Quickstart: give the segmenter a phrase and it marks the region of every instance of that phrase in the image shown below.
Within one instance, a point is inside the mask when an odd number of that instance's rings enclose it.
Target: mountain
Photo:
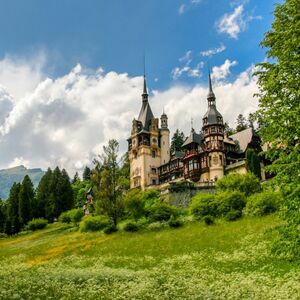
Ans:
[[[14,182],[18,183],[22,181],[25,176],[25,175],[29,175],[35,187],[37,187],[38,184],[45,172],[41,169],[40,168],[28,169],[22,165],[20,166],[19,166],[7,169],[0,170],[0,198],[2,199],[6,199],[8,198],[10,189]]]

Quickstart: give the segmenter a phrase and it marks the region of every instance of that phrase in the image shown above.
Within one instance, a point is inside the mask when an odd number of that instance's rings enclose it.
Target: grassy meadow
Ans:
[[[69,226],[58,223],[49,225],[47,229],[15,237],[0,240],[0,299],[300,299],[300,265],[277,259],[269,255],[268,246],[274,234],[270,229],[280,223],[274,215],[267,217],[247,217],[235,222],[218,221],[214,226],[207,226],[200,222],[189,222],[184,227],[176,229],[167,228],[159,231],[142,231],[137,233],[119,232],[109,235],[101,233],[81,233]]]

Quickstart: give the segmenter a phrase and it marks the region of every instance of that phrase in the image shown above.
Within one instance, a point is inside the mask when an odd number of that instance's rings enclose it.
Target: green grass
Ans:
[[[135,233],[120,232],[110,235],[99,233],[81,233],[65,225],[54,224],[43,230],[17,237],[0,240],[0,299],[300,299],[300,271],[299,264],[278,260],[269,254],[269,244],[274,235],[269,229],[280,223],[274,216],[260,218],[244,218],[236,222],[219,222],[211,227],[197,222],[188,223],[182,228],[157,231],[147,231]]]

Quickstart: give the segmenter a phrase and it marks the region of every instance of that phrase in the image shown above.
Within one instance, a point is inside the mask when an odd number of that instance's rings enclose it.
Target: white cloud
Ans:
[[[178,12],[180,15],[184,13],[186,8],[186,5],[185,4],[181,4],[178,10]]]
[[[171,72],[171,77],[172,75],[173,80],[175,80],[182,76],[184,74],[185,74],[189,77],[200,77],[201,73],[200,71],[204,64],[203,62],[198,63],[196,66],[192,67],[191,68],[192,58],[192,51],[190,50],[188,50],[183,57],[179,58],[179,62],[183,64],[183,65],[175,67]]]
[[[36,88],[29,92],[25,88],[24,95],[17,100],[4,89],[0,89],[0,112],[5,111],[5,114],[0,116],[0,168],[21,164],[31,167],[40,167],[44,168],[58,166],[66,168],[72,175],[76,170],[80,171],[85,165],[90,164],[93,158],[102,151],[102,147],[109,139],[114,138],[120,141],[120,151],[126,151],[127,147],[126,140],[130,134],[132,119],[137,116],[141,105],[142,76],[138,77],[130,77],[127,73],[119,74],[115,72],[104,73],[101,69],[87,72],[78,64],[74,69],[64,76],[53,79],[41,79]],[[155,91],[150,98],[150,103],[156,117],[161,114],[163,107],[168,115],[171,132],[178,128],[183,129],[187,135],[190,129],[190,118],[194,117],[196,130],[200,130],[203,115],[207,107],[206,97],[207,93],[207,86],[197,85],[193,87],[175,85],[169,89],[159,92]],[[217,99],[217,105],[224,118],[232,124],[239,113],[247,114],[255,109],[257,102],[252,96],[256,89],[256,82],[251,76],[252,69],[247,70],[239,75],[232,83],[223,82],[223,79],[234,62],[224,62],[225,67],[220,66],[213,70],[213,75],[220,79],[215,83],[214,89]],[[221,74],[221,68],[224,75],[214,75]]]
[[[221,43],[219,47],[214,48],[203,51],[200,52],[200,55],[206,57],[210,57],[217,54],[225,51],[226,49],[226,47]]]
[[[222,16],[217,23],[217,28],[218,32],[228,34],[229,36],[230,37],[234,39],[238,39],[238,35],[242,32],[246,30],[248,24],[253,20],[258,19],[262,19],[262,17],[260,16],[255,16],[251,13],[246,14],[244,13],[244,9],[245,1],[244,3],[234,8],[234,11],[231,13],[227,13]]]
[[[222,65],[213,67],[212,70],[211,78],[216,81],[223,80],[227,78],[229,76],[230,72],[230,68],[236,65],[237,65],[237,61],[231,61],[228,59],[226,59],[224,63]]]

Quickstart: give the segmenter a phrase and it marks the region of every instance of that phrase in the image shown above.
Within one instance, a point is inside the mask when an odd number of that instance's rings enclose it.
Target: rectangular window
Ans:
[[[152,174],[156,174],[156,168],[152,168],[151,170]]]
[[[152,153],[152,158],[155,158],[156,156],[156,151],[153,150]]]
[[[216,128],[214,127],[212,127],[211,130],[212,133],[215,133],[216,132]]]

